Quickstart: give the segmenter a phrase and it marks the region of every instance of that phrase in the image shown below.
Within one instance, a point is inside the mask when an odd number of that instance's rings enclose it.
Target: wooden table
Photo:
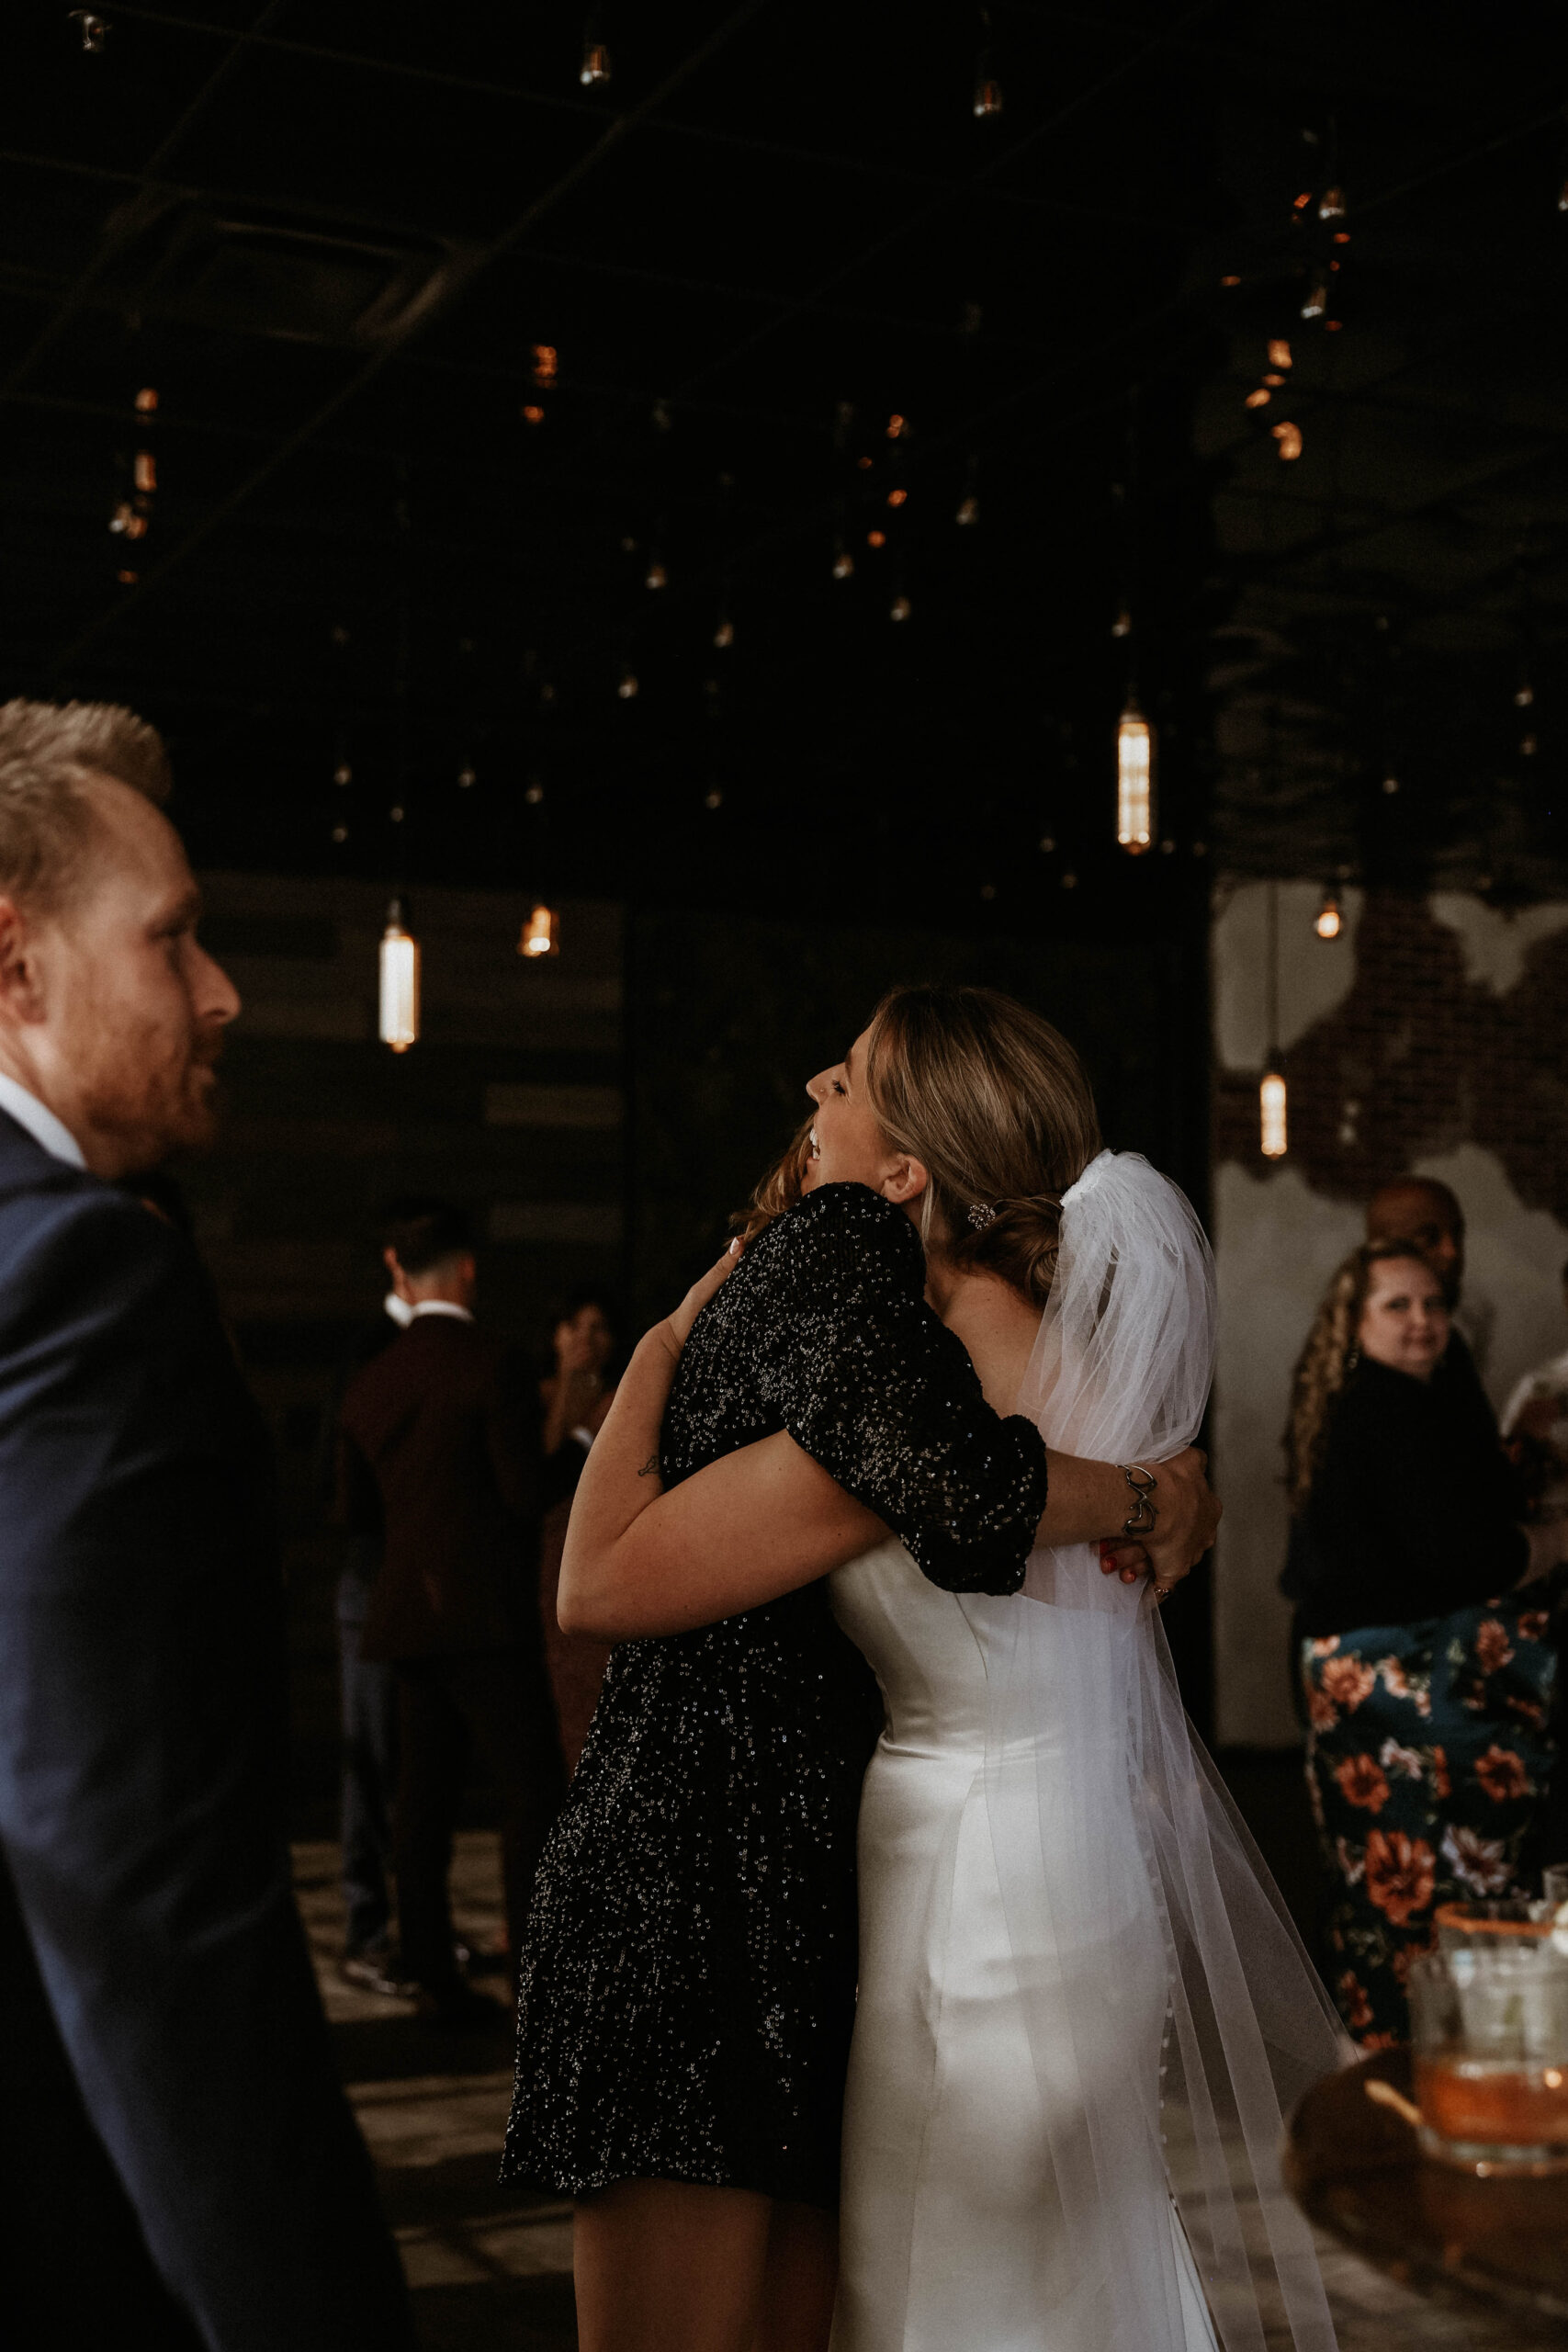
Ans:
[[[1442,2296],[1456,2289],[1461,2299],[1529,2318],[1532,2338],[1568,2343],[1568,2177],[1478,2178],[1421,2156],[1413,2127],[1366,2095],[1369,2080],[1382,2080],[1409,2098],[1413,2083],[1409,2052],[1380,2052],[1319,2085],[1304,2098],[1292,2121],[1285,2161],[1287,2185],[1310,2218],[1359,2255],[1417,2292]]]

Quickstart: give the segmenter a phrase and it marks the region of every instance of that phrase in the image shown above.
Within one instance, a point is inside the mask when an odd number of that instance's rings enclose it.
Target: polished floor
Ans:
[[[569,2208],[498,2187],[495,2171],[511,2088],[511,2027],[502,1981],[491,1978],[496,2020],[456,2034],[422,2022],[402,2006],[344,1984],[335,1974],[342,1933],[335,1846],[321,1840],[295,1847],[298,1890],[352,2098],[373,2154],[412,2290],[423,2344],[432,2352],[575,2352]],[[1518,2322],[1438,2307],[1324,2240],[1319,2246],[1342,2352],[1563,2352],[1568,2335],[1522,2332]],[[455,1916],[459,1934],[477,1950],[499,1939],[502,1919],[495,1840],[484,1832],[466,1832],[460,1837],[454,1873]],[[1270,2329],[1266,2352],[1292,2352],[1286,2334]]]

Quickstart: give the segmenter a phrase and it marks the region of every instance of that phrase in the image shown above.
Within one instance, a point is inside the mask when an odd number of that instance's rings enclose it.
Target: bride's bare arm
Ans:
[[[676,1364],[694,1315],[730,1269],[722,1260],[668,1321],[653,1328],[636,1351],[586,1464],[575,1496],[562,1565],[557,1611],[563,1630],[614,1641],[686,1631],[753,1608],[808,1584],[885,1539],[889,1531],[784,1432],[728,1454],[665,1493],[659,1474],[659,1437]],[[1093,1543],[1118,1534],[1133,1503],[1117,1466],[1052,1453],[1048,1506],[1038,1529],[1042,1544]],[[1158,1466],[1164,1541],[1145,1538],[1157,1579],[1175,1583],[1206,1546],[1206,1535],[1190,1559],[1176,1556],[1203,1517],[1201,1456],[1190,1454]]]

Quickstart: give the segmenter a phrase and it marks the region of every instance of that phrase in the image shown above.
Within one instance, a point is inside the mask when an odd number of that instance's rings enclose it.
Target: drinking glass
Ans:
[[[1568,1956],[1555,1948],[1545,1924],[1523,1922],[1524,1933],[1498,1933],[1499,1922],[1482,1934],[1420,1958],[1410,1968],[1409,1986],[1420,2143],[1426,2154],[1481,2177],[1495,2174],[1549,2174],[1568,2171]]]

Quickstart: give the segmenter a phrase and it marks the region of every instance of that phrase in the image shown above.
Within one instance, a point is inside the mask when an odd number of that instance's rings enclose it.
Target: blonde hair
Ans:
[[[96,821],[87,788],[95,777],[110,776],[161,806],[170,794],[167,752],[157,731],[125,707],[89,703],[51,704],[17,698],[0,706],[0,891],[40,912],[52,913],[67,899],[79,881]]]
[[[1404,1260],[1426,1267],[1420,1252],[1409,1242],[1389,1238],[1366,1242],[1351,1252],[1336,1271],[1310,1329],[1293,1374],[1290,1412],[1282,1441],[1287,1459],[1287,1482],[1292,1515],[1299,1516],[1307,1507],[1315,1476],[1321,1467],[1336,1409],[1359,1357],[1358,1335],[1374,1267],[1380,1264]]]
[[[1098,1120],[1086,1075],[1073,1047],[1045,1019],[998,991],[975,987],[923,985],[895,988],[882,1000],[870,1023],[864,1082],[868,1100],[888,1145],[920,1160],[930,1178],[919,1217],[922,1240],[960,1267],[994,1272],[1032,1303],[1044,1305],[1055,1274],[1062,1195],[1101,1148]],[[808,1154],[809,1120],[757,1189],[746,1231],[753,1233],[798,1199]]]

